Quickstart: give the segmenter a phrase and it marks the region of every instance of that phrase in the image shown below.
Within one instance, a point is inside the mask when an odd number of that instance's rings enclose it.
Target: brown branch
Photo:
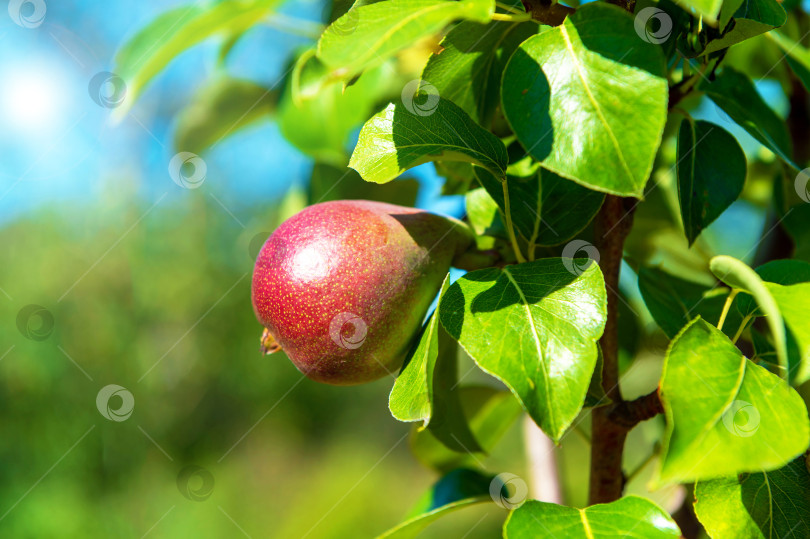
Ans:
[[[548,0],[522,0],[525,10],[531,15],[533,19],[544,24],[552,26],[558,26],[563,23],[566,17],[574,12],[576,9]]]

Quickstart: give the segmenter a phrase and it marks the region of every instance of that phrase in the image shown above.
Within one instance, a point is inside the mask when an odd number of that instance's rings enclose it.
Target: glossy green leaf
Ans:
[[[713,82],[709,83],[702,81],[700,87],[716,104],[753,137],[795,169],[799,170],[790,157],[792,153],[792,145],[785,124],[765,102],[759,94],[750,78],[746,75],[730,67],[726,66]]]
[[[764,281],[781,285],[791,285],[806,282],[810,282],[810,263],[800,260],[786,259],[769,261],[754,270],[760,277]],[[754,298],[747,294],[740,294],[735,301],[739,312],[743,315],[755,314],[762,315],[758,309]]]
[[[559,27],[544,27],[539,34],[526,40],[511,57],[504,72],[502,91],[502,106],[508,122],[526,150],[549,170],[593,189],[617,195],[640,197],[649,176],[666,121],[668,93],[664,60],[660,47],[641,40],[636,33],[632,16],[615,6],[596,1],[581,7]]]
[[[810,478],[804,458],[800,456],[784,467],[772,471],[755,473],[715,480],[698,482],[695,487],[695,513],[711,538],[721,539],[728,538],[773,539],[810,537]]]
[[[221,2],[211,5],[194,4],[173,9],[160,15],[128,41],[117,53],[115,73],[126,81],[127,89],[126,101],[116,111],[116,115],[124,116],[140,95],[144,87],[172,60],[182,52],[213,35],[221,33],[235,34],[245,30],[269,13],[278,2],[277,0],[247,0],[239,2]]]
[[[556,245],[568,241],[584,229],[599,210],[604,199],[604,194],[585,188],[546,169],[538,168],[534,174],[528,177],[506,176],[509,188],[510,209],[514,225],[519,233],[529,242],[538,245]],[[478,180],[496,202],[501,210],[505,211],[503,188],[500,180],[487,171],[479,168],[475,171]]]
[[[460,161],[469,162],[488,169],[498,175],[504,175],[508,159],[504,145],[497,137],[479,126],[461,109],[450,101],[428,94],[428,104],[433,104],[430,110],[420,109],[400,100],[390,104],[382,111],[371,118],[363,127],[349,165],[360,173],[366,181],[378,183],[388,182],[409,168],[431,161]]]
[[[543,259],[528,263],[474,271],[462,277],[447,290],[439,310],[441,323],[483,370],[504,382],[518,398],[536,423],[554,440],[558,441],[581,409],[587,392],[597,359],[597,340],[603,332],[606,318],[606,298],[604,281],[598,265],[588,263],[583,271],[583,260],[561,259]]]
[[[744,0],[733,14],[733,26],[720,37],[709,42],[704,51],[705,55],[728,47],[772,30],[783,25],[787,16],[785,11],[777,0]],[[723,17],[721,13],[721,24]]]
[[[746,177],[746,160],[744,152],[734,137],[722,128],[709,122],[684,119],[681,124],[678,135],[676,169],[677,167],[678,189],[681,213],[685,232],[691,246],[701,231],[721,215],[741,195]]]
[[[459,19],[488,22],[496,4],[493,0],[463,0],[459,1],[437,0],[390,0],[388,1],[353,7],[328,27],[321,36],[317,47],[319,59],[331,69],[333,78],[348,80],[362,71],[376,66],[423,37],[437,33],[452,21]]]
[[[627,496],[611,503],[594,505],[581,509],[532,500],[528,501],[511,512],[504,526],[504,539],[527,539],[541,537],[561,537],[581,539],[612,539],[620,537],[633,537],[649,539],[674,539],[680,537],[680,530],[669,514],[650,500],[636,496]]]
[[[485,24],[463,21],[452,29],[441,43],[441,51],[431,56],[422,74],[422,79],[436,88],[441,96],[457,104],[477,122],[484,126],[489,126],[496,107],[500,105],[500,85],[502,72],[508,58],[525,39],[537,33],[539,26],[537,22],[526,22],[520,23],[495,21]]]
[[[667,424],[662,453],[660,476],[661,482],[683,482],[724,477],[746,472],[776,469],[786,464],[805,450],[810,442],[810,431],[805,404],[799,395],[785,381],[744,357],[727,336],[699,317],[690,323],[673,341],[667,353],[660,389]]]
[[[784,322],[779,307],[763,281],[756,272],[740,260],[727,256],[718,256],[711,259],[710,268],[713,274],[719,279],[735,289],[745,292],[753,296],[765,316],[774,339],[774,345],[776,349],[779,365],[786,369],[788,362]]]
[[[795,75],[799,78],[806,89],[810,89],[810,49],[807,48],[796,42],[780,31],[773,31],[766,34],[768,38],[775,42],[786,56],[785,58]]]
[[[688,322],[700,316],[709,321],[715,322],[719,320],[724,304],[729,292],[727,288],[712,287],[683,279],[670,274],[658,268],[641,267],[638,274],[638,285],[644,301],[654,320],[670,339],[676,336]],[[724,326],[725,331],[734,331],[742,318],[735,310],[731,310]]]
[[[348,148],[352,131],[364,122],[374,111],[380,98],[389,96],[385,83],[391,76],[390,67],[385,65],[366,72],[351,86],[345,89],[337,85],[322,87],[319,81],[322,73],[322,68],[316,60],[303,53],[299,58],[296,70],[298,78],[290,76],[279,106],[278,119],[280,129],[285,138],[300,150],[320,161],[336,166],[345,166],[349,156]]]
[[[466,469],[457,469],[442,477],[423,497],[411,513],[411,517],[403,523],[379,536],[379,539],[407,539],[416,537],[430,524],[441,517],[451,512],[471,505],[492,502],[490,495],[490,488],[493,478],[477,471]]]
[[[466,386],[460,388],[460,399],[464,415],[469,419],[469,427],[482,451],[472,453],[452,451],[427,429],[413,429],[410,438],[411,452],[424,465],[442,472],[447,472],[458,467],[479,467],[482,459],[489,453],[523,413],[520,404],[511,392],[498,390],[490,387],[478,386]]]
[[[186,151],[199,154],[240,129],[264,118],[269,119],[274,110],[278,96],[275,91],[247,80],[228,78],[221,78],[199,92],[188,107],[180,114],[175,134],[175,148],[180,151]]]

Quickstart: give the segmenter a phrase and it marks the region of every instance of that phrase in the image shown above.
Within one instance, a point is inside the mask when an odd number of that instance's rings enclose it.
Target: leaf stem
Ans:
[[[527,13],[519,14],[507,14],[495,13],[491,15],[491,19],[497,21],[516,22],[524,22],[532,20],[531,15]]]
[[[753,314],[747,314],[743,319],[739,327],[732,340],[735,345],[740,337],[747,326],[749,321],[753,318]]]
[[[722,330],[723,326],[732,303],[736,296],[739,292],[739,289],[732,289],[729,294],[726,300],[719,320],[717,326],[717,330]]]
[[[518,263],[525,263],[526,261],[520,249],[516,236],[512,220],[508,187],[508,183],[505,177],[501,179],[504,197],[504,207],[505,211],[506,225],[510,240],[517,259]]]
[[[496,1],[495,3],[497,7],[509,12],[516,14],[525,14],[526,12],[518,9],[513,6],[510,5],[503,2],[500,2]]]

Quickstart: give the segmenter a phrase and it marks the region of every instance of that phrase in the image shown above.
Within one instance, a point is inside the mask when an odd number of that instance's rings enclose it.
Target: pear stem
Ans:
[[[508,183],[505,177],[501,179],[504,196],[504,205],[507,231],[515,253],[518,263],[525,263],[526,261],[521,251],[516,237],[512,220],[508,188]]]

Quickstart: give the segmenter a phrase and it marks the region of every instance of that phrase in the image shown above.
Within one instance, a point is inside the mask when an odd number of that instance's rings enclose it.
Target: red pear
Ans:
[[[252,299],[256,316],[265,328],[262,345],[266,354],[283,349],[299,370],[313,380],[336,385],[361,384],[398,371],[421,326],[427,310],[438,291],[454,257],[467,249],[473,240],[465,225],[457,221],[417,209],[376,202],[347,200],[322,203],[307,208],[282,223],[265,243],[256,261],[252,285]]]

